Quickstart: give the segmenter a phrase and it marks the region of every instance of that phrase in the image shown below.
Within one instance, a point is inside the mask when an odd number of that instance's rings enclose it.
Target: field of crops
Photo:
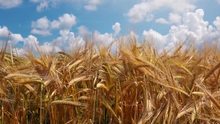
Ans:
[[[220,53],[219,49],[213,46],[199,48],[190,47],[186,48],[180,45],[168,52],[158,52],[152,46],[147,43],[140,43],[132,38],[125,43],[119,43],[112,51],[110,46],[98,46],[89,43],[70,52],[61,52],[48,55],[40,52],[38,56],[30,52],[24,56],[18,56],[7,49],[2,48],[0,55],[0,124],[11,124],[73,124],[77,123],[82,124],[148,124],[152,123],[163,124],[180,123],[184,124],[191,123],[220,123],[220,78]]]

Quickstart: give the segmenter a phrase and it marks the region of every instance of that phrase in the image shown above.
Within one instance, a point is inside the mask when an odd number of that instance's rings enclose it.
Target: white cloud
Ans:
[[[22,38],[21,34],[17,34],[13,33],[5,26],[1,27],[0,25],[0,42],[8,40],[10,42],[8,43],[15,44],[20,41],[23,41],[23,36]]]
[[[163,24],[169,24],[169,23],[166,19],[162,18],[159,18],[155,20],[156,23]]]
[[[6,9],[13,8],[19,6],[22,2],[22,0],[0,0],[0,8]]]
[[[89,0],[88,2],[84,7],[86,10],[93,11],[97,9],[97,6],[101,4],[101,0]]]
[[[43,1],[40,3],[39,4],[37,7],[37,11],[40,12],[48,8],[49,5],[47,4],[49,4],[48,1]]]
[[[169,22],[172,24],[180,24],[182,19],[182,18],[179,14],[175,13],[169,13]]]
[[[11,34],[11,36],[10,40],[15,43],[20,42],[18,41],[23,41],[24,39],[21,34]]]
[[[57,52],[62,51],[58,46],[53,45],[53,43],[47,42],[46,41],[43,45],[39,46],[41,52],[42,51],[44,53],[48,54]]]
[[[85,44],[85,42],[81,36],[74,36],[76,35],[72,32],[68,30],[60,30],[60,36],[51,41],[40,43],[40,42],[37,37],[33,35],[29,35],[28,37],[24,38],[23,38],[21,34],[19,34],[11,33],[7,27],[3,26],[4,27],[0,27],[0,47],[2,47],[3,43],[1,39],[2,38],[6,38],[6,40],[9,36],[9,43],[12,44],[16,45],[19,41],[23,42],[23,46],[19,48],[13,48],[13,51],[19,55],[24,55],[29,52],[31,51],[35,54],[39,54],[39,51],[47,54],[62,51],[69,51],[73,50],[79,46],[81,46]],[[47,27],[47,23],[41,23],[46,27]],[[42,27],[36,25],[37,28],[41,28],[42,30]],[[39,22],[41,22],[40,20]],[[44,22],[43,20],[42,22]]]
[[[193,5],[193,4],[195,0],[142,0],[141,2],[136,4],[131,8],[127,14],[131,22],[136,23],[143,21],[149,18],[149,15],[151,15],[156,11],[163,7],[168,9],[172,12],[177,13],[181,13],[190,11],[194,9],[195,9],[195,5]]]
[[[30,0],[30,2],[37,4],[37,7],[36,8],[37,12],[41,12],[47,9],[48,7],[49,9],[49,7],[52,3],[51,4],[52,0]],[[56,1],[58,0],[54,0],[54,2]]]
[[[176,25],[181,24],[182,20],[182,16],[180,16],[184,14],[184,13],[180,15],[181,14],[175,13],[171,13],[173,12],[169,13],[169,18],[167,19],[163,18],[159,18],[155,20],[156,23],[163,24],[175,24]]]
[[[16,43],[20,42],[19,41],[23,42],[23,46],[20,48],[15,48],[13,49],[15,53],[16,53],[19,55],[23,55],[28,52],[31,51],[35,54],[40,54],[37,52],[43,52],[47,54],[62,51],[70,51],[75,49],[73,48],[78,48],[78,46],[82,46],[85,43],[82,37],[81,36],[77,36],[77,38],[74,33],[69,31],[70,30],[60,30],[60,36],[59,36],[53,40],[48,42],[40,43],[40,42],[37,37],[33,35],[29,35],[28,37],[24,38],[23,38],[21,34],[17,34],[10,32],[8,28],[4,26],[2,27],[0,27],[0,47],[2,47],[2,42],[1,38],[6,38],[6,40],[9,36],[9,43],[15,45],[16,47]],[[46,27],[47,27],[47,23],[41,23]],[[37,26],[35,27],[43,29],[42,28],[41,26]]]
[[[65,14],[59,17],[58,20],[56,20],[50,21],[47,17],[43,17],[37,20],[38,21],[33,21],[32,24],[32,28],[31,33],[34,34],[40,35],[43,36],[47,36],[51,34],[51,30],[55,29],[64,30],[70,30],[76,23],[76,18],[73,14],[69,14],[65,13]]]
[[[34,22],[32,22],[32,27],[35,28],[43,29],[47,30],[49,28],[50,24],[49,25],[50,22],[46,16],[43,17]]]
[[[207,33],[208,33],[208,25],[209,25],[207,21],[204,20],[204,11],[202,9],[198,9],[194,12],[189,12],[184,15],[182,20],[183,25],[186,25],[190,31],[194,32],[199,36],[201,36]]]
[[[77,48],[77,46],[81,46],[85,43],[82,38],[81,36],[76,37],[74,32],[66,31],[68,30],[62,30],[64,31],[60,31],[60,36],[58,37],[54,40],[51,42],[56,46],[60,46],[58,47],[62,50],[66,50],[69,51],[75,49],[73,48]]]
[[[164,37],[159,33],[151,29],[148,31],[143,30],[145,31],[143,31],[143,35],[145,38],[145,40],[150,41],[160,42],[164,42]]]
[[[96,31],[95,32],[93,35],[93,40],[96,44],[97,42],[97,45],[108,45],[114,41],[113,35],[111,33],[107,33],[101,34],[100,32]]]
[[[85,42],[83,40],[81,36],[76,37],[74,33],[67,30],[61,30],[60,32],[60,36],[59,36],[53,40],[48,42],[45,42],[42,44],[41,45],[37,37],[33,36],[34,35],[29,35],[28,37],[24,39],[24,44],[23,48],[19,48],[15,49],[19,55],[23,55],[28,52],[31,51],[37,54],[39,51],[44,53],[47,54],[53,53],[61,51],[70,51],[75,49],[73,48],[78,48],[78,46],[82,46]]]
[[[37,20],[38,21],[33,21],[32,24],[32,28],[31,33],[34,34],[45,36],[51,35],[50,28],[50,22],[47,17],[43,17]]]
[[[10,32],[7,27],[3,26],[2,28],[0,25],[0,37],[9,37],[7,36],[11,33]]]
[[[24,39],[24,46],[22,48],[18,48],[14,50],[19,54],[17,55],[23,55],[29,52],[30,51],[34,53],[42,52],[46,53],[50,53],[56,50],[57,47],[52,45],[51,43],[46,42],[42,44],[40,44],[40,41],[39,43],[38,38],[32,35],[29,35],[28,37]]]
[[[112,27],[113,31],[114,29],[114,34],[117,35],[121,30],[121,26],[119,22],[116,22]]]
[[[50,34],[52,33],[48,30],[42,30],[36,29],[32,29],[31,32],[33,34],[44,36],[52,35]]]
[[[185,16],[186,13],[178,14],[180,13],[174,13],[170,12],[169,15],[168,19],[163,18],[159,18],[155,20],[156,23],[163,24],[171,24],[178,25],[182,23],[182,16]]]
[[[115,40],[115,32],[119,33],[121,29],[120,25],[121,24],[117,22],[112,26],[113,29],[113,26],[115,30],[114,32],[106,33],[108,32],[104,33],[101,33],[98,31],[91,32],[86,26],[81,26],[78,28],[78,32],[79,36],[77,37],[80,38],[81,36],[81,40],[83,38],[88,38],[88,36],[90,37],[91,35],[92,39],[92,40],[95,44],[99,46],[100,45],[108,46],[109,45]],[[61,36],[63,36],[62,34]],[[87,37],[84,37],[85,36]]]
[[[199,38],[202,37],[198,34],[195,34],[197,33],[192,31],[192,29],[191,31],[187,25],[180,25],[178,26],[172,26],[170,29],[168,36],[167,35],[168,40],[172,41],[170,42],[176,42],[174,43],[181,42],[199,42]]]
[[[220,0],[217,0],[218,4],[220,4]]]
[[[23,55],[24,55],[30,51],[34,53],[39,50],[39,42],[37,38],[38,37],[36,37],[32,35],[27,36],[29,37],[23,38],[23,46],[20,48],[16,48],[16,47],[12,50],[17,54],[22,56]]]
[[[219,31],[220,31],[220,17],[219,16],[215,18],[217,19],[214,21],[214,24]]]
[[[85,37],[83,36],[88,36],[91,32],[89,30],[86,26],[80,26],[78,29],[78,31],[79,35]]]
[[[59,17],[58,23],[59,27],[59,29],[68,30],[71,28],[72,28],[72,25],[73,27],[76,23],[76,18],[73,14],[69,14],[65,13],[63,16]]]
[[[220,24],[220,19],[218,16],[216,19],[213,23],[215,27],[214,27],[204,20],[204,12],[202,9],[198,9],[193,12],[188,12],[184,14],[181,18],[182,18],[178,25],[172,25],[170,29],[168,34],[164,35],[161,34],[153,30],[145,31],[143,31],[143,35],[146,41],[147,40],[153,42],[154,42],[155,46],[160,49],[163,49],[164,47],[169,49],[175,46],[176,43],[180,42],[184,42],[185,44],[194,43],[198,46],[202,45],[202,43],[207,42],[220,42],[220,32],[219,28]]]
[[[143,34],[144,39],[148,42],[152,43],[152,45],[154,45],[157,49],[161,49],[162,48],[167,44],[166,37],[167,36],[164,36],[157,32],[151,29],[149,31],[145,31],[144,29],[142,36]]]
[[[60,35],[56,38],[54,40],[42,43],[39,41],[37,37],[33,35],[29,35],[28,37],[24,38],[21,36],[23,35],[11,33],[10,37],[11,41],[13,41],[15,45],[17,41],[22,41],[24,45],[20,48],[14,48],[13,51],[19,55],[24,55],[29,52],[31,51],[35,54],[37,55],[39,51],[48,54],[57,52],[62,51],[70,51],[78,48],[84,45],[86,43],[83,39],[82,34],[90,34],[91,32],[84,26],[80,26],[78,30],[80,35],[76,36],[75,33],[68,30],[60,30],[59,33]],[[106,33],[102,34],[97,31],[95,31],[93,35],[92,35],[94,43],[98,45],[109,45],[114,39],[113,34],[111,33]],[[50,21],[45,17],[44,17],[40,20],[36,21],[34,27],[40,29],[50,29],[51,27],[51,21]],[[10,32],[7,27],[3,26],[5,27],[0,28],[0,37],[4,36],[5,38]]]
[[[92,11],[97,10],[97,6],[99,6],[101,4],[102,0],[29,0],[33,3],[37,4],[37,9],[35,9],[39,12],[40,12],[48,8],[53,7],[54,7],[63,3],[71,4],[75,4],[84,6],[84,10],[85,9],[89,11]]]
[[[37,37],[33,36],[34,35],[30,35],[26,38],[25,38],[24,42],[25,40],[24,45],[26,47],[31,47],[32,48],[33,47],[34,48],[39,45],[39,41],[38,41]]]
[[[58,20],[53,20],[51,23],[51,28],[54,29],[59,29],[60,23]]]
[[[182,14],[176,13],[169,13],[169,19],[167,20],[164,19],[167,23],[172,24],[167,34],[163,35],[152,29],[147,31],[147,30],[143,31],[142,35],[145,39],[145,40],[153,42],[156,48],[161,49],[166,48],[164,49],[169,49],[175,46],[175,44],[181,41],[187,43],[185,44],[194,42],[198,46],[205,42],[220,42],[220,17],[216,17],[215,21],[211,24],[204,20],[204,12],[201,8],[196,10],[187,12]],[[33,33],[35,29],[42,31],[48,31],[49,33],[53,30],[59,29],[59,36],[53,40],[44,43],[40,43],[37,38],[37,37],[33,35],[29,35],[27,38],[23,38],[20,34],[11,33],[11,41],[15,42],[24,40],[24,48],[18,49],[18,52],[21,53],[27,52],[29,50],[37,50],[36,48],[46,53],[57,52],[63,50],[71,50],[77,46],[82,46],[85,42],[82,37],[87,34],[92,34],[85,26],[79,26],[78,31],[79,36],[75,35],[75,33],[69,30],[76,24],[76,19],[74,15],[68,14],[64,14],[57,19],[50,21],[47,17],[43,17],[37,20],[32,23]],[[116,36],[121,30],[120,23],[117,22],[112,26],[113,32],[109,33],[102,33],[95,31],[92,36],[94,42],[98,45],[108,45],[114,41]],[[3,26],[4,27],[0,27],[0,37],[7,37],[10,32],[7,27]]]
[[[18,55],[24,55],[24,54],[29,52],[30,51],[34,53],[42,52],[48,54],[54,52],[56,52],[61,51],[58,46],[54,46],[52,42],[46,42],[42,44],[40,44],[40,41],[39,43],[38,38],[32,35],[29,35],[28,37],[24,39],[24,44],[23,48],[17,49],[14,50],[17,51]]]

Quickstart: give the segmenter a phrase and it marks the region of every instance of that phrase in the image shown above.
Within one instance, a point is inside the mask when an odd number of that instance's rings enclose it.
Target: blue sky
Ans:
[[[11,34],[11,42],[15,44],[20,44],[24,45],[19,49],[22,51],[31,45],[36,44],[40,47],[54,47],[58,50],[65,47],[64,45],[69,45],[69,43],[82,38],[84,34],[89,34],[93,36],[97,42],[102,42],[101,40],[111,41],[117,38],[117,37],[126,35],[134,31],[138,37],[142,37],[148,40],[154,40],[156,44],[162,42],[163,45],[169,46],[178,40],[190,39],[195,41],[202,42],[202,38],[207,40],[214,39],[218,41],[219,22],[218,16],[220,16],[220,0],[107,0],[30,0],[0,0],[0,42],[4,41],[9,31]],[[193,25],[197,26],[192,30]],[[174,32],[180,31],[179,34]],[[183,36],[179,36],[182,32]]]

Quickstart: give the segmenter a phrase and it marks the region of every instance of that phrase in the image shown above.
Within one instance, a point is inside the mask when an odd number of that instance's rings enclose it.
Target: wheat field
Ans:
[[[50,54],[45,54],[40,51],[38,56],[30,52],[24,56],[19,56],[12,52],[6,47],[2,48],[0,55],[0,123],[3,124],[100,124],[170,124],[174,123],[191,124],[198,124],[203,123],[205,124],[220,123],[220,58],[220,52],[218,48],[210,45],[199,49],[193,46],[185,48],[181,44],[171,51],[158,52],[154,47],[146,42],[139,43],[134,37],[128,41],[119,43],[113,52],[110,46],[97,46],[92,43],[88,43],[70,52],[61,52]]]

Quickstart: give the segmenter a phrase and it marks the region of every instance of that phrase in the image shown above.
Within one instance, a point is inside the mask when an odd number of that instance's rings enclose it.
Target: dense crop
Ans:
[[[82,123],[86,124],[91,123],[110,124],[127,124],[131,123],[135,124],[154,123],[162,124],[173,123],[220,123],[220,78],[220,53],[217,48],[211,46],[198,49],[192,47],[182,48],[183,45],[179,45],[173,50],[169,52],[164,51],[159,53],[147,43],[138,43],[135,39],[131,38],[127,43],[118,43],[117,47],[113,51],[108,47],[101,46],[97,47],[89,43],[70,52],[61,52],[53,54],[48,54],[40,53],[37,57],[33,54],[29,53],[22,57],[4,49],[3,48],[0,54],[0,122],[6,124],[36,124],[40,123],[63,124]]]

